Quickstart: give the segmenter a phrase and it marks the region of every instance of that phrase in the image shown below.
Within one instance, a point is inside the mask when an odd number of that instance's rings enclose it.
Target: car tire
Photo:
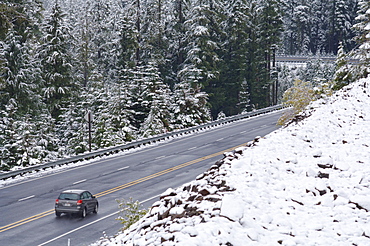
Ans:
[[[61,212],[55,212],[56,217],[60,217],[61,216]]]
[[[96,204],[94,208],[93,213],[96,214],[98,213],[98,204]]]
[[[84,218],[86,217],[87,211],[86,206],[81,212],[81,217]]]

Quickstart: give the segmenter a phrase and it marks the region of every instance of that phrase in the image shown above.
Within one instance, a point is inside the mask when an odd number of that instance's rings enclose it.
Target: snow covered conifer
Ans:
[[[159,72],[158,66],[155,62],[145,65],[137,66],[137,70],[133,73],[134,84],[131,86],[130,91],[134,98],[131,109],[135,110],[136,114],[135,116],[136,124],[140,129],[139,131],[141,136],[147,137],[156,134],[163,133],[169,130],[169,124],[171,120],[170,108],[171,104],[171,92],[166,84],[164,84]]]
[[[336,62],[336,71],[334,77],[334,82],[333,89],[336,90],[340,89],[346,85],[347,85],[352,82],[353,82],[353,79],[350,66],[348,62],[348,57],[344,51],[344,47],[342,43],[342,41],[339,45],[339,47]]]
[[[216,51],[218,48],[215,38],[216,38],[215,29],[210,27],[216,23],[211,23],[211,21],[216,16],[212,16],[211,13],[215,15],[218,13],[211,7],[212,0],[210,1],[194,1],[193,6],[188,8],[193,10],[188,13],[187,19],[184,24],[186,36],[185,38],[187,46],[185,47],[186,55],[182,68],[178,73],[180,80],[188,81],[192,81],[192,83],[199,83],[203,88],[208,85],[209,81],[217,78],[219,74],[218,64],[220,60]]]
[[[354,76],[357,78],[366,78],[370,72],[370,2],[366,0],[360,0],[359,5],[360,9],[359,9],[357,18],[356,19],[360,22],[353,26],[360,34],[355,38],[360,45],[356,52],[357,57],[360,63],[355,72]]]
[[[195,84],[191,84],[187,82],[183,81],[175,85],[174,92],[175,107],[174,110],[174,123],[175,128],[185,128],[201,124],[207,122],[211,120],[211,116],[210,111],[208,104],[208,95],[200,89],[199,85]]]
[[[28,42],[22,42],[22,36],[18,34],[13,30],[9,31],[5,40],[0,47],[1,59],[3,62],[3,71],[0,75],[4,83],[0,91],[1,95],[0,104],[1,108],[12,99],[14,99],[17,105],[18,111],[17,109],[18,114],[34,112],[34,114],[39,102],[37,93],[40,85],[39,71],[37,69],[37,65],[32,57],[32,48]]]
[[[78,93],[77,86],[73,80],[71,59],[69,39],[69,29],[64,20],[65,15],[62,11],[57,1],[56,1],[52,9],[51,15],[47,17],[43,27],[44,35],[40,46],[38,52],[42,67],[42,75],[44,82],[43,91],[43,98],[53,117],[57,118],[61,114],[60,109],[67,106],[74,94]]]

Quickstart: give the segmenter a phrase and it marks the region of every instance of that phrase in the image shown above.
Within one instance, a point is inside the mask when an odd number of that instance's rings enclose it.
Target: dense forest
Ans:
[[[200,124],[225,115],[232,115],[275,104],[280,101],[276,80],[280,76],[274,62],[275,54],[303,55],[337,54],[338,46],[344,55],[358,46],[362,33],[366,28],[358,25],[367,22],[359,17],[367,1],[346,0],[173,0],[1,0],[0,5],[0,169],[7,170],[14,166],[34,164],[88,151],[88,138],[86,116],[91,113],[93,120],[92,148],[97,149],[125,143],[132,140]],[[341,64],[341,72],[347,74],[346,64]]]

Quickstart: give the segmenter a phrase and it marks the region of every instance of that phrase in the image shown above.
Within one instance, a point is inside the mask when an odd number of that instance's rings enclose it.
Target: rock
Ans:
[[[160,199],[162,199],[169,196],[176,196],[177,194],[174,189],[170,188],[168,189],[163,193],[161,194]]]
[[[317,165],[321,168],[325,169],[328,168],[332,168],[333,166],[333,162],[332,158],[328,157],[320,157],[317,162]]]
[[[200,191],[199,192],[202,196],[206,196],[210,194],[211,194],[207,189],[203,189]]]
[[[327,178],[328,179],[329,178],[329,174],[327,173],[323,173],[319,172],[317,176],[319,178]]]

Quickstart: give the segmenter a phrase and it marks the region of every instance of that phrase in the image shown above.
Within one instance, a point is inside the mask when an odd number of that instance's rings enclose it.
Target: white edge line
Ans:
[[[50,243],[63,237],[79,230],[96,223],[100,221],[105,219],[114,215],[116,215],[120,212],[118,211],[115,212],[110,214],[109,214],[103,217],[89,223],[72,230],[63,234],[48,241],[38,245],[38,246],[42,246]],[[161,195],[157,195],[142,201],[139,203],[144,203],[153,199],[160,196]]]
[[[73,185],[75,185],[86,181],[88,179],[84,179],[73,183]]]
[[[35,195],[31,195],[31,196],[26,197],[18,200],[18,202],[22,201],[33,198],[34,196],[35,198]]]
[[[119,170],[123,170],[129,168],[131,166],[125,166],[127,167],[123,167],[118,169],[117,170],[121,171]]]

